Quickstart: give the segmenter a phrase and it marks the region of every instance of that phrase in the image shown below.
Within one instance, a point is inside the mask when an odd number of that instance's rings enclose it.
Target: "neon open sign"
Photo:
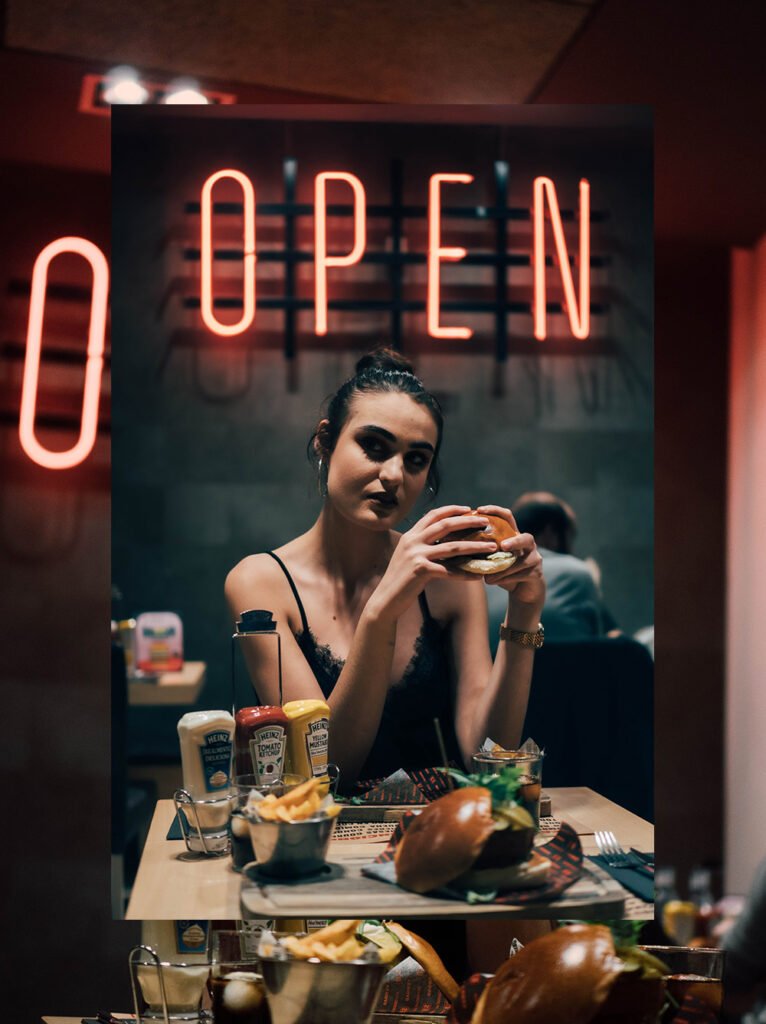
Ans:
[[[99,248],[86,239],[72,236],[54,240],[41,251],[33,268],[19,424],[20,445],[32,461],[48,469],[73,468],[89,456],[96,441],[105,337],[109,275],[107,260]],[[228,167],[208,176],[201,191],[200,284],[200,315],[209,332],[225,337],[233,337],[253,328],[256,312],[256,197],[253,183],[245,173]],[[38,440],[35,425],[44,328],[44,317],[49,268],[55,257],[65,253],[78,254],[88,262],[92,273],[90,313],[79,437],[74,445],[65,451],[51,451]],[[366,246],[366,196],[363,184],[357,176],[345,171],[328,171],[317,174],[314,183],[314,330],[319,337],[327,334],[329,274],[354,265],[363,258]],[[549,212],[555,248],[556,263],[561,279],[571,334],[585,340],[590,332],[590,184],[584,179],[579,182],[579,204],[578,289],[575,285],[554,181],[544,176],[534,179],[532,199],[533,239],[532,261],[534,288],[533,315],[535,339],[542,341],[546,338],[546,293],[545,214]],[[243,193],[243,280],[242,315],[236,323],[224,324],[214,314],[213,275],[213,190],[222,178],[236,181]],[[474,176],[460,173],[437,173],[429,179],[427,216],[428,232],[426,317],[428,334],[434,338],[471,339],[473,332],[468,326],[445,326],[440,321],[440,268],[444,262],[459,262],[468,254],[464,248],[442,245],[442,188],[470,184]],[[333,180],[352,189],[354,243],[344,255],[329,255],[327,186]]]
[[[253,328],[256,310],[255,189],[248,176],[236,169],[222,169],[209,176],[203,185],[200,205],[201,225],[201,294],[200,309],[203,322],[211,333],[226,337],[238,335]],[[533,244],[532,258],[534,289],[533,313],[534,337],[541,342],[547,337],[545,215],[549,211],[554,240],[556,261],[561,278],[570,330],[575,338],[585,340],[590,333],[590,186],[586,178],[579,182],[579,245],[576,259],[579,281],[576,290],[555,185],[552,179],[540,176],[534,179],[532,192]],[[366,245],[366,196],[364,186],[358,177],[346,171],[325,171],[316,175],[314,183],[314,331],[317,336],[326,336],[328,308],[328,269],[351,267],[363,258]],[[235,324],[220,322],[213,310],[213,189],[216,184],[226,178],[236,181],[243,193],[243,239],[242,316]],[[470,339],[474,333],[468,326],[446,326],[440,323],[440,268],[444,262],[460,262],[468,253],[463,247],[442,246],[442,187],[470,184],[474,179],[472,175],[459,173],[436,173],[429,178],[427,210],[428,230],[426,318],[428,335],[434,338]],[[354,244],[345,255],[328,255],[327,184],[331,181],[342,182],[351,188],[353,199]]]

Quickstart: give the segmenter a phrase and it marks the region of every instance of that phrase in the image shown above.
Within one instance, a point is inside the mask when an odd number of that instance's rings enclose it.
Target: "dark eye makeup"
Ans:
[[[368,458],[374,461],[383,461],[390,457],[391,447],[386,441],[376,436],[363,434],[357,439]],[[427,451],[413,450],[405,454],[405,463],[411,472],[419,472],[427,468],[430,462],[430,455]]]

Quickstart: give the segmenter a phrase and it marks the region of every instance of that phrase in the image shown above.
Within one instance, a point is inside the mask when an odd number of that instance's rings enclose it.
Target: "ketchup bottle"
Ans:
[[[237,776],[253,774],[256,782],[261,784],[281,781],[284,769],[288,722],[288,718],[281,707],[267,705],[240,709],[235,716],[235,759]]]

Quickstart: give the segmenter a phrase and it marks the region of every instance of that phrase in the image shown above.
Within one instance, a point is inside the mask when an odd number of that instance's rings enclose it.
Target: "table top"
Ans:
[[[135,679],[128,679],[128,701],[131,706],[166,705],[175,705],[192,704],[196,702],[204,684],[206,671],[206,663],[198,661],[185,661],[180,671],[160,674],[157,682],[147,682]]]
[[[232,869],[230,856],[208,858],[188,853],[182,840],[170,840],[166,837],[175,815],[173,800],[160,800],[157,804],[139,866],[126,914],[126,919],[188,919],[228,920],[242,918],[240,896],[243,877]],[[623,846],[649,851],[654,849],[654,830],[651,824],[585,787],[549,789],[554,817],[569,823],[579,835],[584,854],[598,854],[594,836],[595,829],[608,829],[614,832]],[[353,866],[374,860],[386,839],[385,835],[375,838],[333,839],[327,855],[330,862]],[[541,916],[533,912],[534,904],[514,908],[483,905],[477,908],[451,901],[444,915],[467,917],[475,912],[526,917]],[[633,898],[618,887],[620,893],[627,898],[623,916],[649,920],[653,915],[653,905]],[[276,915],[273,908],[258,916],[317,917],[348,916],[348,911],[342,914],[314,911],[303,913],[293,906]],[[560,903],[555,915],[549,911],[542,916],[562,916]],[[399,890],[390,885],[391,897]]]

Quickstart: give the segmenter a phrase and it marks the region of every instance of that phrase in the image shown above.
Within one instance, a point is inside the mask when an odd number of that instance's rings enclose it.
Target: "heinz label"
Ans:
[[[231,763],[232,743],[231,734],[225,731],[212,731],[205,736],[204,743],[200,749],[200,754],[205,782],[206,792],[216,792],[228,786]]]
[[[274,782],[279,781],[283,775],[286,740],[286,731],[284,725],[270,724],[257,729],[253,733],[249,741],[249,747],[256,779],[258,783]]]
[[[322,717],[308,723],[305,737],[306,741],[308,758],[313,776],[322,776],[327,774],[328,768],[329,733],[329,718]]]

